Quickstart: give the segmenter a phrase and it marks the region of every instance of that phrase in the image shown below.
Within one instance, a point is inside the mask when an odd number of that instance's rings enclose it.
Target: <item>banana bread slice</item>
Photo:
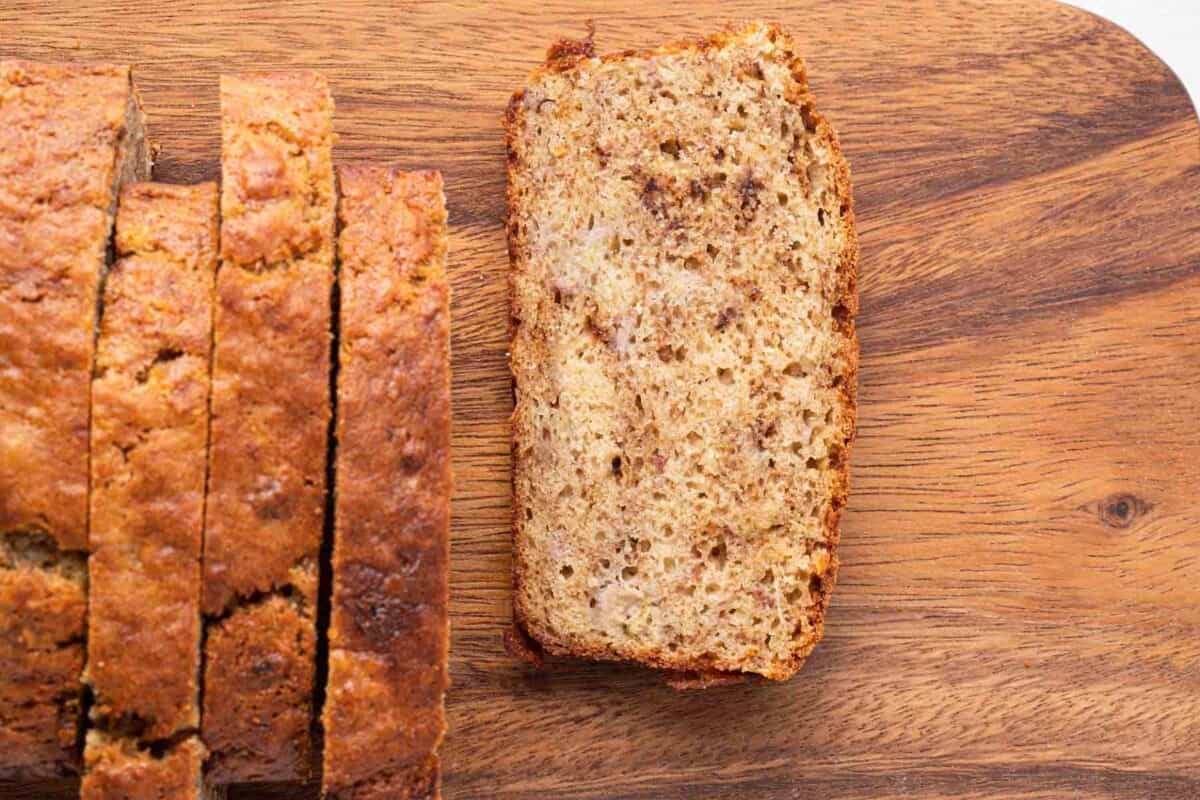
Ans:
[[[848,458],[855,422],[857,248],[847,165],[832,127],[815,111],[796,44],[779,27],[754,23],[741,29],[645,52],[595,58],[590,41],[561,43],[510,102],[507,120],[512,281],[515,466],[514,610],[518,627],[550,653],[635,661],[674,672],[685,684],[708,685],[739,674],[785,679],[795,673],[818,640],[836,573],[839,519],[846,501]]]
[[[217,249],[217,185],[186,186],[140,183],[122,189],[116,224],[117,261],[106,278],[92,393],[89,601],[86,679],[93,689],[92,728],[85,750],[84,799],[110,797],[111,775],[95,773],[93,765],[122,772],[127,760],[142,761],[148,748],[170,742],[162,759],[184,745],[198,753],[202,522],[207,454],[212,305]],[[167,780],[184,789],[160,796],[197,798],[200,759],[177,761],[189,774],[176,777],[161,767],[146,774],[143,781]],[[95,746],[107,751],[102,759],[92,754]]]
[[[215,317],[210,466],[204,557],[204,613],[208,615],[203,736],[211,752],[207,773],[211,783],[292,780],[308,776],[315,658],[318,567],[324,520],[327,440],[331,414],[329,377],[334,244],[333,101],[325,79],[314,72],[222,76],[220,89],[222,121],[221,264],[218,275]]]
[[[117,190],[123,181],[149,176],[150,166],[141,110],[128,67],[36,64],[0,61],[0,549],[0,778],[47,778],[76,772],[86,588],[89,397],[98,291],[105,266]]]
[[[351,166],[340,169],[340,314],[335,525],[327,694],[324,711],[324,796],[341,800],[421,800],[438,797],[438,747],[445,730],[443,698],[447,683],[448,628],[447,607],[451,479],[450,456],[449,291],[445,270],[446,218],[441,176],[437,172],[407,173],[384,167]]]

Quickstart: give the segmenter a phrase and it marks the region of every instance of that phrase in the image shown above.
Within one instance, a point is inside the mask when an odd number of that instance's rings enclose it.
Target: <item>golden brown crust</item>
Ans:
[[[139,749],[126,738],[112,739],[96,733],[88,735],[85,759],[86,773],[81,784],[81,797],[90,800],[194,800],[200,796],[199,787],[205,750],[196,736],[187,737],[160,754]]]
[[[0,440],[0,531],[36,528],[46,532],[67,549],[86,549],[88,418],[88,388],[93,350],[93,328],[99,278],[104,267],[118,167],[118,152],[126,132],[126,115],[132,92],[129,68],[115,66],[47,65],[1,62],[0,75],[0,299],[6,312],[0,317],[0,350],[13,360],[6,374],[23,376],[0,381],[0,426],[6,433]]]
[[[448,551],[451,484],[450,461],[449,290],[445,272],[446,216],[440,175],[358,165],[339,169],[341,234],[339,240],[341,307],[338,407],[336,523],[329,647],[329,674],[324,716],[324,790],[329,798],[436,798],[437,749],[445,730],[443,697],[448,681]]]
[[[98,282],[105,264],[114,192],[123,171],[123,152],[131,132],[128,117],[138,109],[128,67],[36,64],[0,61],[0,309],[0,350],[6,363],[0,391],[0,537],[14,540],[33,537],[63,560],[87,547],[88,403]],[[77,771],[75,746],[82,659],[84,575],[40,574],[36,565],[0,569],[0,775],[47,777]],[[149,165],[134,159],[131,171],[145,175]]]
[[[199,726],[200,563],[207,438],[212,287],[216,269],[217,227],[217,185],[180,186],[133,184],[122,189],[116,225],[116,249],[119,257],[106,280],[92,394],[91,516],[87,679],[95,694],[90,716],[95,728],[110,735],[89,737],[84,762],[92,764],[91,744],[113,738],[131,745],[165,739]],[[103,797],[98,781],[84,781],[85,797]],[[172,778],[158,767],[145,778]]]
[[[858,251],[849,168],[832,125],[816,110],[802,59],[794,40],[776,24],[765,25],[767,36],[784,50],[795,82],[795,94],[786,99],[800,106],[810,128],[835,156],[834,190],[841,203],[840,223],[847,243],[839,269],[839,289],[835,298],[838,327],[844,335],[844,370],[836,378],[845,406],[839,474],[823,524],[829,549],[829,565],[816,588],[817,603],[809,617],[812,634],[798,643],[786,673],[768,677],[786,680],[798,671],[823,633],[823,623],[837,575],[840,519],[849,491],[849,456],[855,433],[858,348],[854,322],[858,309],[857,267]],[[527,502],[519,490],[527,466],[518,441],[522,409],[518,403],[513,413],[513,543],[514,627],[505,637],[509,652],[539,666],[542,653],[615,661],[631,660],[666,671],[667,682],[679,688],[695,688],[723,684],[740,675],[717,669],[703,660],[686,661],[648,648],[628,656],[600,648],[590,648],[560,641],[523,609],[522,539],[525,518],[522,511]],[[546,62],[528,76],[527,86],[547,76],[571,70],[595,69],[604,63],[728,47],[762,25],[754,22],[746,26],[695,39],[681,40],[650,50],[621,52],[595,58],[591,35],[580,41],[561,40],[548,50]],[[528,245],[520,223],[520,198],[513,192],[522,163],[519,135],[524,125],[524,88],[513,94],[505,115],[508,182],[507,235],[510,258],[510,308],[514,309],[509,341],[516,342],[516,306],[515,277],[528,260]]]
[[[324,78],[314,73],[286,73],[221,78],[223,186],[221,201],[221,269],[218,278],[214,376],[212,469],[206,549],[205,612],[221,614],[238,598],[284,586],[296,561],[318,555],[323,516],[326,436],[329,417],[328,386],[334,217],[332,157],[332,99]]]
[[[257,74],[222,78],[222,263],[217,280],[209,486],[206,516],[204,613],[227,617],[207,645],[209,668],[251,667],[269,656],[278,662],[267,671],[279,677],[275,684],[254,673],[240,676],[246,685],[237,701],[206,690],[205,735],[222,775],[237,780],[282,780],[303,777],[307,761],[313,668],[312,635],[316,605],[315,571],[323,531],[327,435],[329,422],[330,300],[333,279],[334,189],[332,166],[332,98],[323,76],[309,72]],[[289,646],[277,633],[237,622],[244,602],[265,593],[288,594],[299,630]],[[269,717],[249,722],[228,715],[245,706]],[[240,736],[253,735],[257,725],[276,732],[271,740],[239,741]],[[237,693],[237,674],[213,675]]]

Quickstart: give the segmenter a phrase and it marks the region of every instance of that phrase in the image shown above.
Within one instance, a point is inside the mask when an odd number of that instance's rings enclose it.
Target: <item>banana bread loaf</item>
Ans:
[[[848,456],[855,420],[857,253],[848,170],[832,127],[814,108],[797,47],[779,28],[758,23],[730,32],[645,52],[595,58],[590,41],[561,43],[510,103],[508,119],[513,332],[511,363],[516,386],[514,604],[518,629],[550,653],[636,661],[670,671],[685,684],[706,685],[743,674],[783,680],[796,672],[819,638],[836,571],[839,519],[846,500]]]
[[[150,168],[141,112],[128,67],[32,64],[0,61],[0,322],[0,777],[45,778],[76,772],[86,577],[89,398],[98,289],[105,265],[117,189],[124,180],[148,177]]]
[[[206,516],[204,610],[208,617],[203,735],[211,754],[207,773],[212,783],[290,780],[308,775],[315,656],[318,566],[324,519],[327,441],[330,418],[330,335],[334,240],[333,101],[324,77],[312,72],[224,76],[221,81],[222,136],[221,251],[215,314],[210,469]]]
[[[88,736],[84,764],[121,771],[127,758],[143,759],[142,749],[165,742],[160,760],[184,745],[195,751],[198,744],[202,519],[206,468],[212,305],[217,249],[217,190],[215,184],[188,186],[140,183],[122,189],[116,224],[116,261],[106,280],[92,392],[89,601],[86,679],[94,692],[90,714],[94,736]],[[199,760],[177,762],[197,773],[174,777],[162,768],[146,773],[145,780],[167,780],[183,788],[167,797],[197,798]],[[89,766],[83,782],[83,798],[108,797],[109,777],[96,775]],[[103,759],[92,756],[95,745],[107,750]]]
[[[438,797],[438,747],[445,730],[443,697],[447,684],[448,624],[447,611],[450,492],[449,290],[445,274],[446,220],[441,177],[437,172],[409,173],[382,167],[353,166],[340,169],[340,315],[335,532],[327,694],[324,711],[324,792],[337,800],[425,800]]]

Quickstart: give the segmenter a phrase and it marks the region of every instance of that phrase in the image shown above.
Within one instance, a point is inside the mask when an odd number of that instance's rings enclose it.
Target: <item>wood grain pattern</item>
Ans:
[[[368,159],[443,170],[451,216],[456,485],[452,561],[453,681],[443,765],[448,798],[1187,798],[1200,796],[1200,261],[1200,134],[1194,109],[1174,75],[1126,33],[1080,11],[1044,2],[800,2],[783,11],[766,1],[676,4],[645,0],[466,3],[300,2],[10,2],[0,12],[0,56],[134,60],[153,135],[163,146],[159,178],[187,182],[218,176],[217,74],[237,68],[295,66],[325,70],[337,98],[338,161]],[[842,570],[823,642],[799,676],[787,685],[678,695],[639,669],[560,661],[538,675],[504,655],[499,638],[509,618],[509,469],[502,112],[507,96],[559,35],[580,35],[594,18],[601,51],[648,45],[758,15],[791,27],[803,46],[819,105],[837,126],[853,169],[862,247],[860,437],[852,459],[852,494],[843,529]],[[236,798],[316,796],[310,789],[234,790]],[[62,792],[24,790],[13,797],[68,797]]]

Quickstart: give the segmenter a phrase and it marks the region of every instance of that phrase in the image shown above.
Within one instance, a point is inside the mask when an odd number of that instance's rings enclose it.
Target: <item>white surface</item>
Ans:
[[[1067,0],[1071,4],[1107,18],[1129,31],[1145,44],[1177,74],[1189,91],[1194,105],[1200,102],[1200,0]]]

